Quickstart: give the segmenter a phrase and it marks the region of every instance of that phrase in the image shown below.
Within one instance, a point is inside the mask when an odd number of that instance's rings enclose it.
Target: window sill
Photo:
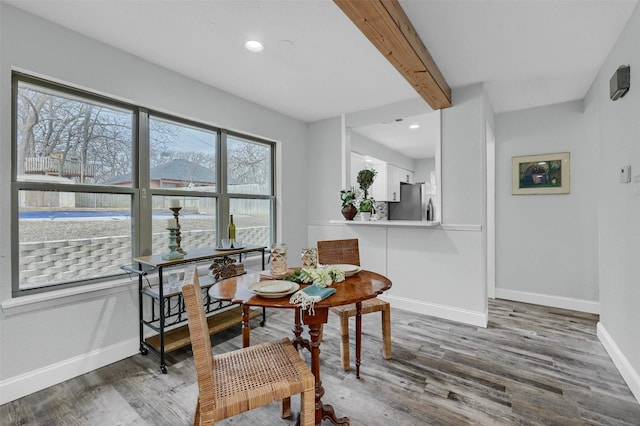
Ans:
[[[135,291],[137,294],[138,277],[135,273],[130,275],[108,281],[46,292],[30,295],[11,298],[1,303],[0,308],[5,318],[20,314],[43,310],[92,299],[104,297],[111,295],[128,291],[130,286],[135,286]],[[157,286],[158,282],[157,271],[150,271],[144,279],[144,286]],[[208,274],[208,265],[198,265],[198,273],[200,276]]]
[[[15,297],[2,302],[1,307],[4,318],[34,311],[39,311],[87,300],[110,295],[127,291],[130,286],[137,286],[137,279],[132,279],[125,277],[108,281],[81,286],[51,291],[25,296]]]

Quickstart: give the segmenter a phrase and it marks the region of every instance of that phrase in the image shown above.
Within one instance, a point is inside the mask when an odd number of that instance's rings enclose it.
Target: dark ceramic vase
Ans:
[[[341,211],[346,220],[353,220],[353,219],[357,213],[357,210],[355,206],[351,205],[349,206],[343,207]]]

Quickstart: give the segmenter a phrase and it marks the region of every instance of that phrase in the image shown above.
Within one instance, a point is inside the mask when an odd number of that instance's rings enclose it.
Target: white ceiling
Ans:
[[[436,112],[425,113],[425,114],[402,117],[371,124],[364,126],[353,127],[352,130],[383,145],[390,147],[408,157],[417,159],[435,157],[437,139],[439,135],[440,114]],[[418,129],[410,129],[410,125],[419,125]]]
[[[292,117],[308,122],[416,98],[416,94],[410,86],[368,41],[331,0],[272,1],[215,1],[175,0],[171,1],[100,0],[16,0],[8,3],[133,54],[146,60]],[[497,113],[583,98],[601,65],[639,0],[503,0],[497,1],[475,0],[399,0],[402,6],[452,88],[485,81],[489,99]],[[267,48],[258,54],[248,52],[241,46],[250,38],[263,40]]]

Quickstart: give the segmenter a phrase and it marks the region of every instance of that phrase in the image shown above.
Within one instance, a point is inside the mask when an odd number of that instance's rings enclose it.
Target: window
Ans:
[[[212,192],[216,192],[216,157],[217,133],[157,118],[151,117],[149,123],[150,146],[149,151],[150,173],[150,188],[169,188]]]
[[[121,273],[119,265],[129,263],[132,251],[131,218],[131,195],[126,194],[78,192],[19,190],[18,234],[19,238],[19,264],[20,290],[27,290],[101,277],[115,276]]]
[[[181,230],[180,235],[181,241],[180,246],[184,249],[215,247],[216,243],[217,203],[216,198],[187,196],[179,197],[159,196],[153,195],[152,232],[152,253],[161,253],[167,250],[168,239],[167,232],[167,220],[173,218],[173,213],[170,209],[172,201],[176,201],[180,207],[178,218]]]
[[[174,218],[173,213],[169,208],[173,205],[181,206],[178,219],[181,227],[180,238],[180,245],[183,250],[190,248],[212,247],[216,246],[217,213],[219,196],[218,192],[217,159],[219,131],[213,128],[209,129],[152,115],[149,119],[149,186],[152,196],[152,253],[161,253],[167,250],[167,219]]]
[[[175,216],[170,207],[180,206],[181,245],[184,250],[217,246],[226,232],[230,214],[234,215],[238,239],[248,244],[269,245],[274,232],[273,143],[240,135],[231,136],[222,129],[147,111],[142,108],[17,73],[13,73],[13,115],[12,222],[12,265],[19,272],[13,276],[13,296],[108,279],[123,273],[119,267],[138,255],[168,251],[167,221]]]
[[[121,183],[116,180],[118,176],[132,173],[133,122],[133,112],[85,99],[80,99],[69,94],[19,81],[17,90],[16,133],[17,133],[15,150],[17,157],[16,165],[18,181],[58,184],[92,184],[103,185],[122,184],[130,187],[132,181]]]
[[[272,164],[271,151],[270,147],[264,144],[232,136],[227,136],[227,159],[228,169],[227,192],[238,194],[249,194],[272,195]]]
[[[68,284],[83,280],[108,277],[121,273],[118,266],[131,257],[132,250],[132,180],[123,182],[120,176],[131,176],[134,140],[133,129],[134,111],[115,104],[109,104],[91,97],[79,97],[72,93],[45,85],[37,85],[28,80],[14,80],[15,135],[14,152],[14,197],[17,225],[12,227],[14,234],[14,270],[19,272],[14,277],[14,293]]]
[[[236,240],[244,244],[269,245],[272,240],[274,199],[273,195],[273,151],[271,146],[244,138],[229,135],[226,139],[227,166],[228,170],[227,189],[229,196],[229,212],[234,215],[234,222],[236,226]]]

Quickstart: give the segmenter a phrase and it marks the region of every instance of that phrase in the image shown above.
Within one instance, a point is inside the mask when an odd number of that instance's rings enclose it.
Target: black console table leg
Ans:
[[[159,302],[159,337],[160,367],[162,374],[167,374],[167,367],[165,361],[165,305],[163,283],[163,268],[159,266],[158,271],[158,280]]]

